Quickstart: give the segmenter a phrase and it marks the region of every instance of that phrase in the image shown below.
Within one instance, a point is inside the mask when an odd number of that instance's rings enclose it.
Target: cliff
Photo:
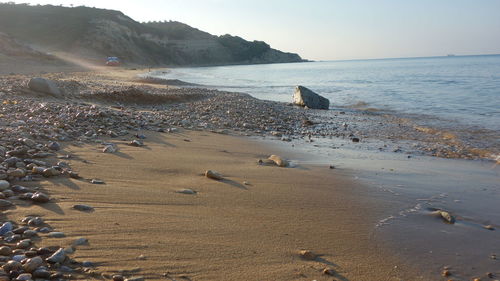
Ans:
[[[31,6],[23,4],[0,4],[0,31],[25,44],[29,44],[32,48],[46,52],[60,52],[72,54],[90,60],[101,61],[108,56],[119,56],[123,62],[154,66],[161,65],[217,65],[298,62],[303,61],[299,55],[272,49],[267,43],[260,41],[247,41],[239,37],[229,35],[215,36],[179,22],[170,21],[166,22],[139,23],[119,11],[82,7],[73,8],[47,5],[43,6]]]

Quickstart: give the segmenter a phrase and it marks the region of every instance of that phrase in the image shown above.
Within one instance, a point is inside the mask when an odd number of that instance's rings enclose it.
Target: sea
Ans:
[[[180,80],[222,90],[247,93],[259,99],[290,102],[296,85],[302,85],[328,98],[331,102],[331,107],[361,107],[393,112],[426,116],[452,126],[500,131],[500,55],[479,55],[477,56],[449,56],[439,57],[328,61],[276,64],[181,68],[174,68],[162,74],[162,78]]]

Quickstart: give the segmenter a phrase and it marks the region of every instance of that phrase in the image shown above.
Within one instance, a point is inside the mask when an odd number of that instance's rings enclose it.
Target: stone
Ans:
[[[13,270],[20,270],[22,269],[22,265],[21,263],[14,260],[11,260],[2,266],[2,267],[5,272],[9,272]]]
[[[18,281],[28,281],[32,280],[32,275],[29,273],[21,273],[23,274],[19,274],[15,280]]]
[[[133,278],[128,278],[124,280],[126,281],[144,281],[144,277],[131,277]]]
[[[33,226],[40,226],[44,224],[44,222],[42,218],[40,217],[33,217],[35,218],[30,218],[27,222],[28,225]]]
[[[105,184],[105,182],[101,180],[97,179],[92,179],[90,182],[93,184]]]
[[[453,224],[455,223],[455,217],[448,212],[441,210],[439,210],[438,213],[443,220],[448,223]]]
[[[28,84],[29,89],[30,89],[36,92],[39,92],[51,95],[56,97],[60,97],[62,96],[61,92],[57,86],[53,81],[44,78],[36,77],[35,78],[31,78]]]
[[[215,171],[209,170],[208,170],[205,172],[205,176],[208,178],[216,180],[220,180],[224,179],[222,175]]]
[[[317,257],[318,256],[311,251],[307,250],[302,250],[300,251],[299,252],[300,257],[306,260],[315,260]]]
[[[50,263],[63,263],[66,258],[66,254],[63,248],[61,248],[58,250],[52,255],[45,260]]]
[[[443,270],[441,274],[443,277],[447,277],[451,275],[451,272],[449,270],[445,269],[446,270]]]
[[[51,238],[63,238],[67,236],[62,232],[49,232],[47,236]]]
[[[22,177],[26,176],[26,172],[25,170],[21,168],[17,168],[17,169],[7,171],[7,175],[13,177]]]
[[[496,228],[491,225],[485,225],[482,227],[488,230],[492,230],[490,231],[496,230],[494,229]]]
[[[32,272],[32,276],[36,278],[45,279],[51,278],[50,277],[51,273],[48,270],[44,268],[39,268]]]
[[[330,268],[326,268],[322,270],[323,274],[333,276],[335,275],[335,271],[332,269]]]
[[[0,191],[3,191],[9,188],[10,187],[10,183],[8,181],[4,180],[0,180]]]
[[[72,245],[74,246],[78,246],[87,245],[89,244],[89,242],[87,238],[79,237],[81,238],[79,238],[74,241],[73,241]]]
[[[272,155],[267,159],[273,161],[277,166],[282,167],[286,167],[288,166],[288,162],[280,157],[281,156],[274,155]]]
[[[295,91],[293,98],[293,104],[313,109],[325,109],[325,110],[329,109],[329,104],[330,104],[329,100],[321,96],[307,88],[302,86],[296,86]]]
[[[0,249],[0,256],[10,256],[12,253],[12,249],[8,246],[1,246]]]
[[[138,140],[133,140],[128,144],[131,146],[140,147],[144,145],[143,142],[142,142]]]
[[[113,145],[107,145],[103,148],[102,152],[105,153],[113,153],[117,151],[116,147]]]
[[[121,275],[113,275],[112,278],[113,281],[124,281],[124,277]]]
[[[23,238],[29,238],[33,237],[37,235],[37,232],[34,230],[27,230],[23,232],[22,235]]]
[[[37,256],[32,258],[31,258],[26,261],[23,266],[24,271],[31,273],[32,272],[36,270],[36,269],[44,264],[44,262],[41,257]]]
[[[186,194],[190,194],[190,195],[194,194],[198,193],[197,192],[191,189],[180,189],[182,190],[177,190],[176,193]]]
[[[92,262],[88,261],[83,261],[82,264],[83,267],[94,267],[94,264]]]
[[[24,239],[20,241],[16,244],[16,248],[19,249],[26,249],[30,247],[32,243],[33,242],[29,239]]]
[[[45,177],[48,177],[57,176],[61,174],[61,172],[56,169],[52,167],[51,168],[47,168],[42,171],[42,175]]]
[[[353,137],[351,140],[353,141],[351,142],[358,143],[360,142],[360,139],[356,137]]]
[[[13,226],[11,222],[6,222],[1,225],[3,226],[0,226],[0,236],[3,236],[9,232],[11,232],[13,230]]]
[[[39,203],[46,203],[50,201],[50,200],[49,196],[41,192],[36,192],[31,196],[31,200],[34,202]]]
[[[88,205],[80,204],[76,204],[75,206],[74,204],[72,208],[76,210],[81,211],[89,212],[94,211],[94,208]]]
[[[9,201],[4,199],[0,199],[0,208],[4,208],[13,206],[13,203]]]
[[[50,143],[46,146],[51,150],[56,151],[59,151],[61,148],[60,144],[57,142],[48,142]]]

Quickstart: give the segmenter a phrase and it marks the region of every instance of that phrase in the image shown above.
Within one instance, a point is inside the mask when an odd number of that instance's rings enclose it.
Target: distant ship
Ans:
[[[446,56],[451,57],[455,57],[457,55],[453,54],[449,54]]]

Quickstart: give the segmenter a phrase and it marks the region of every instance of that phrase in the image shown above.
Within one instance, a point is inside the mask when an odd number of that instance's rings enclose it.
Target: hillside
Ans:
[[[19,41],[29,45],[35,49],[47,52],[60,52],[72,54],[90,60],[101,61],[108,56],[119,56],[124,62],[148,65],[206,65],[296,62],[302,61],[299,55],[272,49],[266,42],[256,41],[250,42],[236,36],[227,35],[215,36],[179,22],[164,22],[142,23],[137,22],[118,11],[83,7],[72,8],[48,5],[44,6],[32,6],[21,4],[0,4],[0,32],[5,33]]]

